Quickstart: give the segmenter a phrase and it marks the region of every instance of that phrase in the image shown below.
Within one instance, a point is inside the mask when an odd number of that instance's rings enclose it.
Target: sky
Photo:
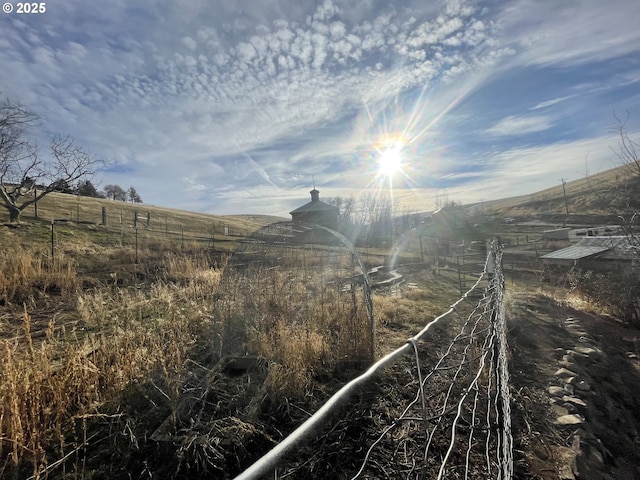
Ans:
[[[284,216],[309,200],[314,183],[322,199],[371,193],[393,195],[397,212],[433,210],[442,197],[464,204],[530,193],[614,167],[617,138],[611,128],[616,116],[625,120],[631,137],[640,139],[640,0],[411,0],[394,2],[373,0],[111,0],[107,2],[59,0],[45,2],[45,13],[18,13],[16,1],[12,13],[0,13],[0,94],[40,114],[45,120],[34,134],[44,144],[54,132],[72,136],[76,143],[106,162],[93,181],[99,188],[109,184],[134,187],[145,203],[212,214],[268,214]]]

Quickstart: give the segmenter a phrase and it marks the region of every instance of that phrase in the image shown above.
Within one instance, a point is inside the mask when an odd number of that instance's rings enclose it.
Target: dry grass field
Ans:
[[[316,282],[325,249],[304,250],[290,258],[291,269],[264,267],[235,274],[229,267],[229,256],[250,233],[279,218],[255,216],[219,217],[53,193],[38,205],[38,220],[26,211],[21,225],[0,224],[0,478],[192,478],[197,474],[229,479],[299,424],[366,363],[369,326],[361,292],[329,278]],[[395,289],[376,291],[373,297],[376,359],[401,345],[460,296],[460,279],[451,260],[417,262],[419,251],[399,251],[406,283]],[[529,315],[522,302],[557,304],[562,316],[579,298],[566,296],[566,284],[542,284],[531,266],[507,270],[507,287],[517,305],[513,315]],[[554,208],[538,206],[536,196],[494,205],[496,215],[535,215]],[[498,220],[479,226],[474,235],[489,235],[493,228],[510,240],[541,233],[536,228],[506,226]],[[363,249],[362,255],[370,267],[389,257],[385,250]],[[236,355],[255,360],[239,369],[232,364]],[[335,263],[336,280],[351,275]],[[526,368],[524,353],[522,332],[518,364]],[[371,415],[370,407],[360,403],[359,415]],[[107,225],[102,225],[102,206],[107,208]],[[525,474],[522,478],[554,478]],[[573,205],[580,205],[581,197],[576,194]],[[552,199],[558,193],[541,193]],[[0,211],[0,222],[8,217]]]
[[[329,278],[318,300],[292,303],[293,298],[306,298],[315,289],[313,280],[295,279],[296,271],[310,273],[319,265],[312,255],[292,261],[307,265],[303,270],[267,271],[241,276],[242,286],[225,270],[228,256],[249,233],[275,219],[256,216],[216,217],[53,193],[38,205],[38,220],[25,211],[21,224],[0,226],[0,343],[0,476],[12,478],[120,477],[123,470],[142,472],[154,438],[182,438],[154,468],[181,468],[183,472],[198,471],[195,464],[231,471],[225,459],[244,446],[242,434],[267,439],[261,432],[276,416],[292,427],[301,415],[283,414],[284,405],[313,409],[369,354],[369,322],[360,292],[353,295]],[[376,294],[376,356],[403,344],[407,333],[443,308],[457,294],[456,276],[436,278],[424,268],[415,270],[418,287],[403,298]],[[262,383],[268,403],[264,419],[256,418],[255,426],[235,417],[234,408],[253,408],[250,391],[239,385],[221,385],[214,367],[222,356],[249,353],[268,362]],[[213,397],[227,400],[207,418],[208,425],[219,425],[216,438],[227,438],[218,449],[201,443],[205,437],[199,425],[185,425],[185,411],[192,412],[197,400],[185,402],[185,393],[198,391],[205,404]],[[371,262],[381,261],[387,252],[368,249],[364,257]],[[107,207],[107,225],[101,225],[101,207]],[[246,308],[258,313],[247,324]],[[347,270],[334,265],[333,270],[347,276]],[[133,217],[138,211],[138,229],[134,228]]]
[[[53,193],[39,203],[37,220],[29,210],[23,214],[21,225],[0,227],[0,395],[0,477],[21,478],[29,472],[35,479],[66,472],[71,456],[74,469],[78,469],[78,451],[87,444],[87,424],[106,418],[120,419],[118,403],[124,392],[138,382],[153,381],[171,406],[175,403],[184,379],[186,361],[202,356],[211,339],[211,300],[216,291],[228,252],[235,250],[239,240],[274,219],[256,216],[220,217]],[[102,225],[102,206],[107,208],[107,225]],[[139,212],[138,229],[134,227],[134,212]]]
[[[629,175],[629,168],[625,166],[615,168],[566,182],[564,192],[562,183],[532,194],[484,202],[485,213],[498,214],[504,217],[555,217],[561,220],[565,215],[568,207],[569,216],[614,217],[619,208],[628,205],[629,195],[638,195],[637,181],[633,175]]]

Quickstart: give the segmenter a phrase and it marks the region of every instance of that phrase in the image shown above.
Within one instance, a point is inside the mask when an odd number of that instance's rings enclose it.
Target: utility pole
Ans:
[[[558,181],[561,181],[562,183],[564,200],[566,213],[566,217],[568,217],[569,215],[568,204],[567,199],[565,186],[567,179],[562,178]],[[566,225],[566,218],[565,219],[565,227]]]

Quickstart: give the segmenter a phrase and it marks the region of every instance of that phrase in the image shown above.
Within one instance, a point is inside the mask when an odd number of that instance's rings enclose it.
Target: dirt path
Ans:
[[[628,328],[615,321],[559,305],[550,298],[542,295],[517,294],[510,297],[509,316],[512,357],[512,380],[514,389],[513,428],[515,442],[516,478],[553,480],[592,479],[640,479],[640,366],[637,349],[640,344],[640,331]]]

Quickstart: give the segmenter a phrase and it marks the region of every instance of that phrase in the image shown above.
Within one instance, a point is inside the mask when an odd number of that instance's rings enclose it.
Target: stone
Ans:
[[[584,355],[591,357],[602,355],[600,351],[592,347],[576,346],[573,350],[578,353]]]
[[[558,417],[562,417],[567,415],[570,413],[567,409],[562,406],[557,405],[553,405],[552,408],[554,414]]]
[[[586,354],[579,352],[575,350],[568,350],[567,355],[571,356],[573,360],[577,363],[582,364],[589,364],[590,362],[590,357]]]
[[[579,336],[578,341],[581,343],[588,343],[592,344],[596,342],[596,341],[594,338],[587,334],[584,334]]]
[[[564,392],[565,394],[565,390],[563,387],[555,386],[550,386],[548,390],[548,392],[550,395],[557,396],[561,396]]]
[[[560,368],[553,374],[557,377],[563,378],[568,377],[574,377],[578,374],[566,368]]]
[[[577,409],[575,405],[571,403],[567,402],[566,402],[561,406],[567,411],[567,415],[569,413],[577,413]]]
[[[591,386],[586,382],[582,380],[574,384],[574,387],[579,390],[584,391],[589,391],[591,390]]]
[[[558,417],[555,422],[555,423],[559,425],[578,425],[583,423],[583,420],[581,416],[576,414],[568,414]]]
[[[585,407],[587,406],[586,402],[579,398],[566,395],[562,397],[562,401],[564,402],[573,404],[578,406]]]
[[[570,377],[566,377],[564,380],[565,384],[573,385],[576,379],[576,377],[574,376]]]

